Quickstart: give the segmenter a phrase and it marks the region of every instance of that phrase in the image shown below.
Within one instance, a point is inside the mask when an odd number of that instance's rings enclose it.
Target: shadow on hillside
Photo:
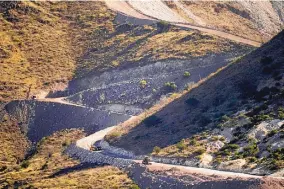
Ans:
[[[116,146],[125,148],[138,154],[147,154],[152,152],[154,147],[158,146],[162,148],[175,144],[185,138],[189,138],[195,134],[199,134],[205,131],[210,130],[216,127],[220,121],[220,116],[225,115],[230,116],[237,111],[241,109],[241,103],[234,103],[227,107],[227,104],[231,103],[230,94],[223,96],[222,99],[227,103],[217,105],[218,100],[220,95],[217,91],[207,95],[203,92],[202,95],[206,95],[206,98],[210,98],[209,103],[205,102],[201,102],[200,96],[197,98],[191,93],[198,93],[203,89],[195,89],[190,93],[172,102],[153,115],[145,119],[142,123],[131,129],[127,135],[123,135],[115,144]],[[198,105],[190,105],[187,103],[189,99],[198,99]],[[206,85],[200,88],[206,89]],[[212,101],[215,105],[217,106],[212,105]]]
[[[96,168],[96,167],[100,166],[100,165],[88,163],[81,163],[81,164],[73,166],[74,167],[69,167],[61,169],[58,171],[49,176],[49,178],[52,178],[63,175],[77,171],[80,171],[92,168]]]
[[[223,115],[231,116],[239,111],[251,109],[253,104],[257,101],[257,97],[264,91],[259,91],[258,87],[273,80],[277,83],[278,75],[281,79],[283,74],[279,72],[283,66],[283,37],[283,32],[269,43],[235,63],[229,66],[225,69],[209,79],[179,99],[175,100],[135,127],[130,130],[127,134],[120,137],[113,145],[130,150],[138,154],[146,154],[151,152],[155,146],[164,147],[174,144],[185,138],[188,138],[198,133],[216,128]],[[270,58],[269,65],[265,61],[268,54]],[[276,87],[269,86],[269,91]],[[270,72],[267,74],[268,67]]]

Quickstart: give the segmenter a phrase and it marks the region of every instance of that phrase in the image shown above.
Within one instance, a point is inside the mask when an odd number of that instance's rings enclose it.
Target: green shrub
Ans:
[[[239,145],[237,144],[229,144],[225,147],[228,149],[234,150],[239,149]]]
[[[194,145],[193,146],[197,144],[197,140],[194,138],[190,141],[190,145]]]
[[[138,185],[134,184],[132,185],[131,185],[130,189],[140,189]]]
[[[72,142],[68,139],[66,140],[62,143],[62,146],[66,147],[64,146],[69,146],[71,143]]]
[[[41,168],[41,170],[46,170],[48,167],[48,165],[46,161],[45,163]]]
[[[243,154],[241,153],[235,153],[233,157],[231,158],[234,159],[242,159],[243,158]]]
[[[177,87],[178,86],[174,83],[176,82],[167,82],[163,85],[169,90],[175,90]]]
[[[279,148],[277,149],[270,153],[272,154],[270,154],[271,158],[272,158],[276,160],[284,160],[284,148]]]
[[[8,167],[6,165],[2,165],[1,167],[0,165],[0,172],[5,171]]]
[[[214,163],[221,164],[223,160],[221,159],[223,158],[217,158],[213,161],[216,162]]]
[[[187,71],[185,71],[183,75],[185,77],[189,77],[191,74]]]
[[[252,157],[256,155],[259,151],[259,149],[256,143],[251,143],[245,147],[243,153],[244,157]]]
[[[170,29],[170,25],[169,22],[165,21],[159,21],[158,23],[157,21],[157,26],[160,30],[160,32],[165,32],[169,30]]]
[[[226,144],[225,146],[221,148],[219,152],[217,152],[217,155],[221,155],[226,156],[230,155],[238,149],[239,149],[239,145],[235,144]]]
[[[30,163],[28,160],[24,160],[21,164],[21,168],[25,168],[29,167]]]
[[[257,158],[255,157],[249,157],[248,159],[250,163],[256,162],[257,160]]]
[[[273,135],[277,134],[278,131],[275,129],[273,130],[271,130],[268,134],[267,136],[270,137],[275,136]]]
[[[217,136],[213,136],[212,139],[212,141],[218,141],[219,139],[219,137]]]
[[[273,118],[272,119],[269,115],[261,114],[259,115],[257,115],[253,117],[254,119],[254,121],[259,122],[268,120],[272,120]]]
[[[153,149],[153,151],[156,155],[157,154],[161,151],[161,148],[157,146],[156,145]]]
[[[153,116],[150,116],[143,120],[143,123],[148,127],[156,125],[162,122],[162,120],[155,115],[151,115]]]
[[[201,155],[206,152],[206,150],[202,148],[203,149],[199,149],[194,152],[197,153],[199,155]]]
[[[226,122],[230,120],[230,118],[226,115],[225,115],[221,117],[221,121],[224,122]]]
[[[145,80],[141,80],[139,83],[141,88],[145,88],[147,84],[147,81]]]
[[[184,140],[181,141],[176,144],[176,147],[181,151],[185,149],[186,147],[185,142],[184,144]]]
[[[284,108],[280,107],[278,109],[278,118],[280,119],[284,119]]]
[[[111,134],[106,135],[105,139],[108,141],[112,141],[116,139],[122,135],[122,133],[118,131],[114,131],[114,132],[109,133]]]

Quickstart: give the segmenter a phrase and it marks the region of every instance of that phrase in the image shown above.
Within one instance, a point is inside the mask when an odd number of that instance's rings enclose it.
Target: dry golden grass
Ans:
[[[51,136],[41,140],[38,145],[36,154],[27,160],[25,161],[27,166],[22,165],[17,167],[12,171],[6,170],[2,175],[0,187],[12,187],[19,184],[21,188],[31,187],[38,188],[129,188],[135,184],[128,178],[126,174],[116,168],[109,166],[94,168],[87,168],[80,170],[72,171],[52,177],[52,175],[62,169],[73,167],[79,164],[79,162],[71,159],[66,155],[62,153],[66,145],[76,141],[84,136],[83,130],[67,130],[55,133]]]
[[[150,56],[149,60],[162,60],[174,58],[177,59],[183,59],[193,57],[198,57],[203,56],[210,53],[217,53],[224,52],[230,50],[232,44],[228,41],[214,36],[214,37],[207,34],[203,34],[197,31],[168,31],[170,32],[161,33],[154,36],[148,39],[146,43],[138,49],[135,55],[134,60],[138,60],[148,56]]]
[[[31,95],[37,93],[41,90],[55,90],[59,86],[66,83],[75,77],[80,77],[94,71],[99,71],[143,60],[148,61],[163,60],[171,58],[175,58],[182,59],[205,55],[212,52],[216,53],[229,50],[233,44],[223,39],[211,36],[195,31],[185,31],[177,27],[172,26],[169,31],[162,32],[155,26],[138,26],[128,25],[120,27],[115,25],[114,21],[115,17],[115,13],[109,10],[103,2],[15,2],[17,6],[10,9],[7,8],[9,14],[0,14],[0,27],[4,29],[0,33],[0,100],[9,101],[7,100],[26,98],[30,85],[31,87]]]
[[[65,82],[72,78],[72,75],[75,68],[75,61],[70,48],[70,37],[67,33],[66,28],[67,23],[61,20],[57,16],[47,13],[47,10],[46,10],[32,2],[20,2],[18,8],[10,10],[10,13],[8,17],[15,17],[20,20],[18,21],[9,22],[7,16],[0,15],[1,24],[0,27],[4,29],[0,34],[0,46],[5,55],[1,57],[0,71],[1,77],[0,82],[2,87],[0,93],[2,100],[7,100],[13,98],[23,98],[26,96],[29,86],[34,90],[42,88],[49,88],[53,83]],[[22,14],[22,9],[27,9],[27,14]]]
[[[244,11],[237,3],[231,2],[206,2],[198,1],[200,2],[194,1],[189,2],[184,1],[183,3],[185,7],[186,7],[195,15],[201,18],[208,26],[213,27],[234,34],[250,39],[252,39],[261,42],[269,39],[263,39],[263,36],[253,24],[253,22],[251,19],[247,19],[229,10],[226,6],[226,4],[240,11]]]
[[[20,128],[17,123],[16,120],[12,119],[3,109],[2,104],[0,107],[0,169],[4,167],[12,167],[14,166],[23,159],[26,152],[26,150],[29,144],[25,136],[21,133]]]
[[[16,6],[11,8],[7,7],[8,14],[0,14],[0,27],[4,29],[0,33],[0,76],[0,100],[5,100],[25,98],[31,85],[31,94],[35,93],[40,89],[53,89],[57,84],[66,83],[73,78],[76,68],[77,58],[81,56],[84,52],[88,50],[89,44],[94,42],[95,39],[91,34],[99,28],[108,30],[112,30],[112,15],[101,2],[86,3],[72,2],[74,3],[58,2],[14,2]]]

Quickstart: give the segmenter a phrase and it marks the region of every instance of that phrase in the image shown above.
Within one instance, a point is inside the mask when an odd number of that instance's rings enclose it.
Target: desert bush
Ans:
[[[279,148],[275,150],[270,154],[270,157],[276,160],[284,160],[284,148]]]
[[[199,155],[201,155],[206,152],[206,150],[202,148],[195,151],[195,153]]]
[[[28,160],[24,160],[21,164],[21,168],[25,168],[29,167],[30,163]]]
[[[221,150],[226,150],[227,149],[231,151],[235,151],[235,150],[239,149],[239,145],[237,144],[229,144],[225,145],[222,149],[221,147]]]
[[[6,165],[2,165],[1,167],[0,165],[0,172],[4,171],[8,168],[7,167]]]
[[[187,71],[185,71],[183,75],[185,77],[189,77],[191,74]]]
[[[157,154],[161,151],[161,148],[157,146],[156,145],[153,149],[153,151],[156,155]]]
[[[143,123],[148,127],[150,127],[158,124],[162,122],[162,120],[158,117],[155,115],[151,115],[153,116],[150,116],[143,120]]]
[[[231,154],[234,153],[238,148],[239,150],[239,145],[235,144],[227,144],[219,150],[220,151],[215,154],[225,156],[233,155]]]
[[[71,143],[72,142],[68,139],[66,140],[62,143],[62,146],[66,147],[64,146],[69,146]]]
[[[273,135],[277,134],[278,131],[275,129],[273,130],[271,130],[268,134],[267,136],[270,137],[275,136]]]
[[[46,170],[48,167],[48,165],[46,161],[43,166],[42,165],[41,170]]]
[[[257,160],[257,158],[255,157],[249,157],[248,160],[250,163],[256,162]]]
[[[116,139],[122,135],[122,133],[118,131],[114,131],[114,132],[109,133],[111,134],[106,135],[106,140],[108,141],[112,141]]]
[[[223,122],[226,122],[230,120],[230,119],[227,115],[223,115],[221,118],[222,123]]]
[[[139,83],[141,88],[145,88],[147,84],[147,81],[145,80],[141,80]]]
[[[279,107],[278,110],[278,118],[280,119],[284,119],[284,109],[281,107]]]
[[[157,26],[160,31],[161,32],[165,32],[169,30],[170,28],[170,26],[169,22],[165,21],[159,21],[158,23],[157,21]]]
[[[233,159],[242,159],[243,158],[243,154],[241,153],[235,153],[232,158]]]
[[[176,144],[176,147],[181,151],[185,149],[186,147],[184,140],[182,140]]]
[[[177,84],[176,86],[175,82],[167,82],[163,85],[167,88],[165,89],[171,90],[175,90],[177,88]]]
[[[212,141],[218,141],[219,139],[219,137],[217,136],[213,136],[212,139]]]
[[[217,157],[216,159],[215,157],[214,163],[221,164],[222,160],[223,161],[221,157]]]
[[[193,146],[197,144],[197,140],[194,138],[190,141],[190,145],[194,145]]]
[[[140,189],[138,185],[134,184],[132,185],[131,185],[130,189]]]
[[[252,143],[251,143],[245,147],[243,153],[244,157],[252,157],[256,155],[259,151],[259,149],[256,143],[254,142]]]
[[[273,118],[269,116],[271,115],[261,114],[259,115],[257,115],[253,117],[253,121],[255,122],[259,122],[268,120],[272,120]]]

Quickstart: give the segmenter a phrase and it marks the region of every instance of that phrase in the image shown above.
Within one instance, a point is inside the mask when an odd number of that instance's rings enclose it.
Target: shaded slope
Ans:
[[[222,115],[230,115],[244,109],[248,108],[255,103],[259,95],[258,91],[267,86],[273,91],[274,84],[277,83],[276,91],[283,90],[283,50],[284,32],[282,32],[270,42],[266,44],[241,60],[231,65],[190,92],[179,99],[173,102],[155,114],[155,121],[147,124],[141,123],[135,127],[129,130],[129,133],[124,135],[112,144],[129,149],[137,153],[146,153],[151,152],[154,146],[159,146],[164,147],[179,142],[182,138],[186,138],[195,134],[215,127],[220,121]]]
[[[51,102],[29,101],[13,101],[6,105],[6,109],[9,114],[18,119],[21,124],[22,131],[27,134],[28,138],[33,142],[38,142],[42,138],[50,135],[54,132],[59,131],[64,129],[77,128],[82,128],[88,133],[92,133],[106,127],[118,124],[120,122],[128,119],[130,117],[128,115],[113,113],[105,111],[100,111],[95,109],[58,103]]]

